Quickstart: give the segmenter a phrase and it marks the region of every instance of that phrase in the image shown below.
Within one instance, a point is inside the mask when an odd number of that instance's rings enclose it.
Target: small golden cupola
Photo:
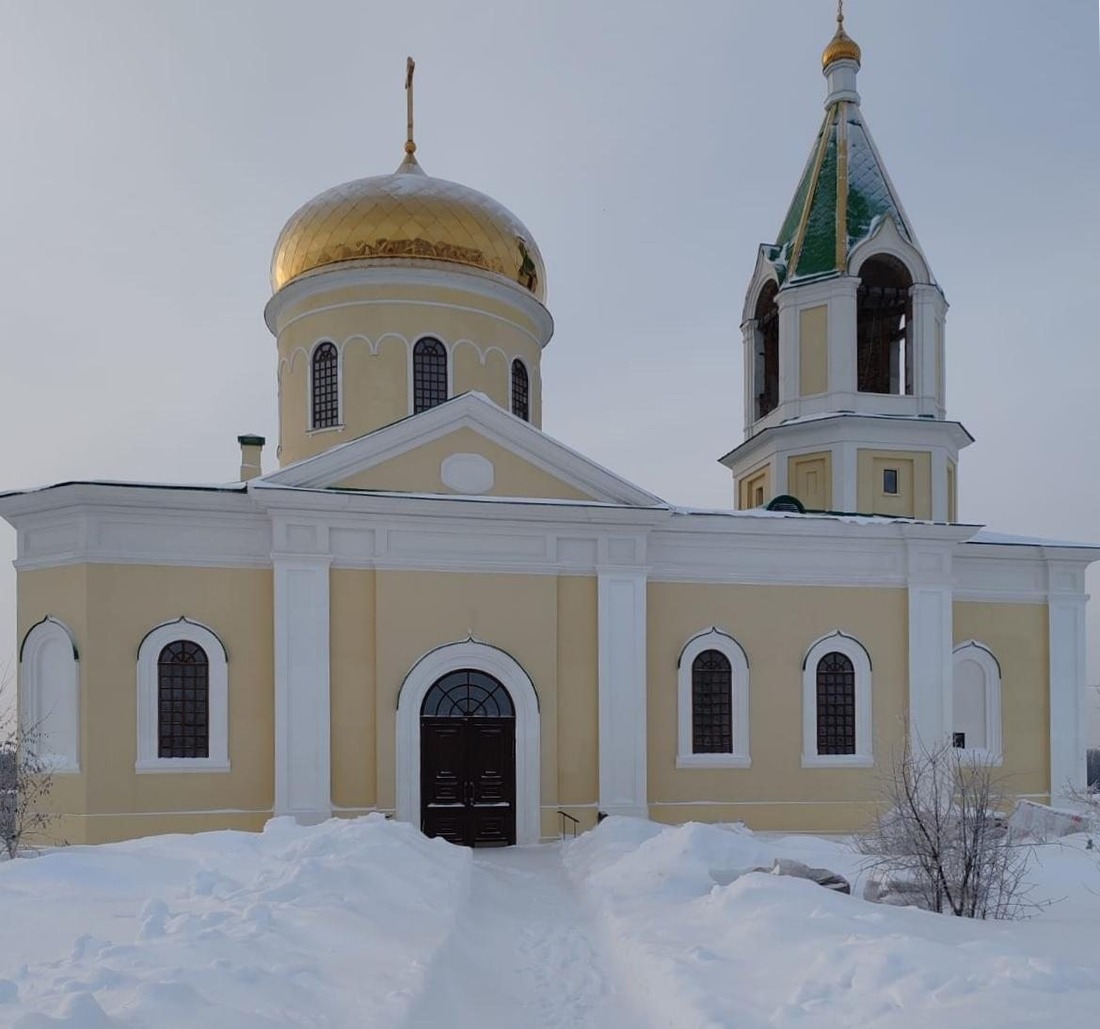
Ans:
[[[844,28],[843,0],[839,0],[838,4],[836,33],[824,50],[822,56],[822,64],[823,70],[827,71],[830,65],[839,60],[851,60],[860,65],[862,55],[859,45],[847,34]]]
[[[468,186],[426,174],[417,159],[413,120],[413,61],[409,57],[406,70],[407,128],[404,159],[392,174],[360,178],[326,190],[297,209],[277,238],[271,265],[272,297],[265,314],[279,349],[280,461],[285,465],[474,389],[483,393],[517,416],[541,425],[541,351],[552,335],[552,321],[545,307],[546,271],[538,245],[524,223],[496,200]]]

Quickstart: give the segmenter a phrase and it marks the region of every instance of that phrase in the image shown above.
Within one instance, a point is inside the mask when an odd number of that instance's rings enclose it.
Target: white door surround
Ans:
[[[519,845],[538,843],[540,836],[540,722],[538,698],[531,679],[514,658],[498,648],[472,639],[440,646],[421,657],[406,676],[399,692],[396,725],[396,819],[418,825],[420,818],[420,768],[420,724],[421,706],[428,691],[445,674],[466,669],[482,671],[498,680],[507,690],[515,706],[516,788],[516,840]]]

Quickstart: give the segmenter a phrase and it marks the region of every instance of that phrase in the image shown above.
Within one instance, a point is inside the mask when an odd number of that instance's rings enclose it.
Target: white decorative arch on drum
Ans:
[[[420,716],[423,700],[435,682],[448,673],[468,669],[482,671],[498,680],[508,691],[515,707],[516,785],[516,831],[518,845],[537,843],[540,837],[540,727],[538,698],[530,678],[516,660],[500,649],[472,639],[440,646],[421,657],[407,675],[399,692],[396,725],[396,818],[419,825],[420,809]]]

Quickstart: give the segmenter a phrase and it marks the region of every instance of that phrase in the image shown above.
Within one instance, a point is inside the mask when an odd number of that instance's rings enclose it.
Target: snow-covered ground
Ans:
[[[1082,836],[1038,848],[1033,899],[1055,901],[1027,922],[979,923],[869,904],[804,881],[744,871],[782,856],[833,869],[860,883],[859,859],[838,842],[810,837],[773,837],[699,823],[674,828],[618,817],[569,844],[472,853],[375,816],[305,828],[277,819],[263,832],[160,837],[101,847],[76,847],[0,865],[0,1026],[151,1027],[432,1027],[618,1029],[721,1027],[919,1027],[1090,1026],[1100,1024],[1100,867]]]

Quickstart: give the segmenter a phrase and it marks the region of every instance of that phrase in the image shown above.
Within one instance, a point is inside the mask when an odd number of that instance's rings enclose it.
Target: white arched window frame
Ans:
[[[678,659],[678,747],[676,768],[747,768],[751,767],[750,750],[749,702],[749,664],[744,650],[734,637],[714,627],[691,637],[683,648]],[[709,650],[715,650],[724,655],[731,665],[732,750],[727,753],[693,753],[693,665],[696,657]]]
[[[310,434],[337,431],[344,429],[344,403],[343,392],[344,380],[343,363],[344,357],[343,348],[332,339],[324,338],[317,340],[310,349],[307,361],[307,432]],[[336,352],[337,417],[334,425],[317,427],[315,422],[314,385],[315,360],[318,349],[327,344],[333,346]]]
[[[20,649],[20,680],[18,694],[18,716],[24,744],[32,751],[36,761],[58,773],[80,773],[80,692],[79,655],[72,632],[62,621],[48,615],[29,630]]]
[[[137,759],[134,769],[140,773],[173,772],[230,772],[228,747],[228,661],[226,649],[217,635],[205,625],[182,617],[177,620],[159,625],[148,633],[139,646],[137,665]],[[158,694],[159,690],[158,661],[161,653],[168,644],[182,640],[189,641],[203,648],[208,660],[208,756],[203,758],[162,758],[158,756]]]
[[[872,668],[868,651],[856,638],[838,630],[812,643],[803,662],[803,734],[802,767],[811,768],[842,767],[871,767],[874,763],[872,744]],[[851,661],[854,671],[856,731],[855,754],[819,754],[817,743],[817,674],[819,661],[827,655],[833,652],[843,654]]]
[[[985,746],[959,748],[961,756],[1000,764],[1003,756],[1001,705],[1001,671],[999,663],[991,650],[979,641],[971,640],[955,647],[953,653],[953,678],[965,662],[973,662],[981,670],[984,690],[985,734]],[[952,699],[952,735],[955,731],[954,712],[956,694],[953,682]]]

